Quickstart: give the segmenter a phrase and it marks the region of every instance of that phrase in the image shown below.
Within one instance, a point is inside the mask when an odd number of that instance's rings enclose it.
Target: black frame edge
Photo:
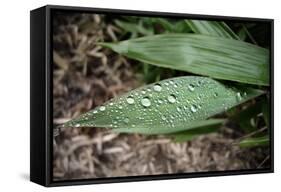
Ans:
[[[46,23],[46,6],[30,11],[30,181],[42,185],[47,186],[47,172],[48,170],[46,166],[47,162],[47,158],[48,154],[46,148],[47,141],[46,134],[48,132],[48,128],[46,126],[46,101],[45,103],[47,97],[46,92],[46,55],[47,50],[46,47],[46,32],[47,28]]]
[[[250,21],[270,22],[274,20],[275,19],[270,18],[266,18],[246,17],[234,16],[214,15],[186,13],[175,13],[171,12],[153,11],[134,10],[132,9],[128,10],[124,9],[101,8],[92,7],[72,6],[54,5],[48,4],[50,5],[46,5],[47,8],[51,10],[62,10],[66,11],[87,12],[106,13],[113,13],[131,15],[136,16],[153,16],[180,17],[201,19],[208,20],[215,20],[220,19],[225,20]]]
[[[270,107],[270,127],[269,131],[270,139],[270,158],[271,166],[270,168],[272,173],[274,173],[274,19],[270,20],[271,39],[270,40],[270,103],[269,101]]]

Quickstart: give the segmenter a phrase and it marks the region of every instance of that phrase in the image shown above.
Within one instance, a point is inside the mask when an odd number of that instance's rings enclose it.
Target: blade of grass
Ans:
[[[243,28],[245,32],[249,38],[252,42],[253,43],[257,45],[259,44],[255,41],[255,40],[251,34],[248,30],[246,26],[244,25],[242,25]]]
[[[239,142],[239,146],[244,148],[245,147],[253,147],[264,146],[268,146],[269,144],[269,136],[267,135],[264,136],[252,138],[247,138]]]
[[[252,44],[236,40],[210,36],[193,34],[167,34],[165,35],[156,35],[124,41],[117,43],[98,43],[101,45],[111,49],[130,58],[138,60],[142,62],[158,66],[185,71],[197,74],[204,75],[215,78],[240,82],[250,84],[265,85],[269,85],[269,51],[265,49]]]
[[[136,24],[123,21],[119,20],[115,20],[116,25],[121,28],[125,30],[127,32],[129,32],[135,35],[136,37],[136,34],[147,35],[152,35],[154,33],[153,30],[154,29],[148,29],[143,26],[142,23],[140,23]]]
[[[206,119],[216,114],[223,112],[228,109],[262,94],[259,90],[232,87],[228,87],[217,81],[206,77],[188,76],[184,76],[165,80],[152,84],[144,86],[120,96],[112,99],[100,106],[63,125],[65,127],[100,127],[111,128],[116,131],[129,132],[148,134],[162,134],[178,132],[190,129],[199,124],[204,123]]]
[[[194,33],[199,34],[214,36],[228,38],[233,39],[240,40],[238,36],[231,30],[226,23],[222,22],[213,21],[197,20],[185,20]]]

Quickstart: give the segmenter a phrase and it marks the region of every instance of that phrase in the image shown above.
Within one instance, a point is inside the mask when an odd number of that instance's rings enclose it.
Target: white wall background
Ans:
[[[281,38],[281,20],[280,6],[277,0],[257,0],[253,1],[237,0],[230,1],[222,0],[197,0],[193,1],[169,0],[101,0],[84,1],[66,0],[57,1],[53,0],[26,0],[22,1],[8,0],[2,2],[0,8],[0,101],[0,191],[70,191],[78,191],[82,192],[95,191],[154,191],[224,191],[232,192],[243,191],[248,191],[263,192],[269,190],[270,188],[280,190],[281,177],[280,141],[281,109],[280,100],[281,96],[279,83],[281,82],[280,68]],[[275,18],[275,174],[268,174],[219,177],[157,181],[114,184],[106,184],[81,186],[50,188],[45,188],[28,181],[29,177],[29,10],[45,5],[46,4],[53,4],[110,8],[128,9],[173,12],[233,16]]]

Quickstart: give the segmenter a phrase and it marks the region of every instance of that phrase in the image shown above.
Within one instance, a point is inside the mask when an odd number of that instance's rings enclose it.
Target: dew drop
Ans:
[[[172,94],[167,97],[169,98],[167,98],[170,103],[175,103],[176,101],[176,97]]]
[[[166,117],[164,116],[161,117],[162,120],[166,120]]]
[[[74,127],[79,127],[81,125],[78,123],[74,125],[76,126]]]
[[[158,101],[159,104],[162,104],[163,102],[160,98]]]
[[[151,104],[151,102],[149,98],[148,97],[144,97],[146,98],[141,99],[141,104],[145,107],[149,107]]]
[[[236,96],[239,102],[242,98],[241,93],[239,91]]]
[[[193,84],[190,84],[189,83],[188,88],[190,91],[194,91],[195,88]]]
[[[134,99],[131,97],[129,97],[126,99],[128,104],[133,104],[134,103]]]
[[[101,106],[100,109],[100,111],[105,111],[106,107],[105,109],[105,106]]]
[[[153,87],[154,91],[160,92],[162,89],[161,85],[159,84],[155,84]]]
[[[129,122],[129,118],[125,118],[124,121],[127,125]]]
[[[197,110],[196,106],[194,104],[193,106],[192,104],[191,109],[192,112],[196,112]]]
[[[96,110],[94,110],[93,113],[94,114],[98,113],[98,111]]]
[[[119,109],[123,109],[123,108],[120,104],[118,107]]]
[[[218,93],[216,91],[214,94],[214,97],[218,97]]]
[[[181,112],[181,107],[177,107],[177,111],[180,112]]]

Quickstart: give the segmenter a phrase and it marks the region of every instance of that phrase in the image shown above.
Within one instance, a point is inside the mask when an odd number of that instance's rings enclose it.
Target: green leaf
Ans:
[[[224,121],[225,123],[225,119],[212,119],[203,121],[204,123],[199,124],[198,122],[197,126],[192,127],[190,130],[180,132],[171,134],[169,136],[173,137],[175,142],[183,142],[188,141],[198,136],[205,134],[212,133],[218,131],[219,128]]]
[[[135,37],[139,32],[139,34],[146,35],[152,35],[153,33],[153,29],[146,29],[143,25],[142,23],[134,24],[136,23],[131,23],[119,20],[115,20],[116,25],[123,29],[127,32],[129,32],[133,34]]]
[[[157,66],[180,70],[202,75],[204,75],[218,79],[230,80],[248,84],[269,85],[269,51],[265,49],[252,44],[236,40],[210,36],[193,34],[167,34],[165,35],[156,35],[124,41],[117,43],[98,43],[101,45],[110,48],[116,52],[124,55],[130,58],[134,59]]]
[[[224,119],[211,119],[207,120],[202,120],[186,123],[181,123],[183,124],[177,126],[176,128],[168,130],[167,126],[163,126],[163,128],[149,130],[147,127],[135,127],[132,129],[124,128],[120,128],[112,129],[116,132],[128,133],[132,133],[151,134],[149,135],[156,134],[169,134],[169,136],[176,136],[177,134],[181,135],[184,133],[190,133],[194,136],[198,136],[196,135],[201,134],[214,130],[214,126],[217,126],[225,121]],[[212,127],[207,127],[210,125]]]
[[[239,141],[239,146],[242,147],[251,147],[264,146],[268,146],[269,144],[269,136],[267,135],[265,136],[258,137],[252,138],[247,138],[243,140],[240,143]]]
[[[186,33],[191,31],[191,29],[185,21],[186,20],[181,20],[174,22],[170,21],[166,19],[160,18],[151,18],[151,21],[156,24],[160,24],[166,31],[164,32],[181,33]]]
[[[247,32],[246,32],[244,27],[243,27],[238,31],[238,35],[241,40],[245,41],[247,37]]]
[[[167,31],[171,31],[169,32],[173,31],[174,26],[173,25],[173,24],[166,19],[160,18],[150,18],[150,22],[154,24],[159,24]]]
[[[136,89],[118,97],[112,99],[100,106],[63,125],[65,127],[100,127],[111,128],[117,131],[141,133],[146,134],[162,134],[178,132],[190,129],[204,120],[216,114],[223,112],[232,107],[240,104],[263,93],[259,90],[242,88],[228,87],[217,81],[207,77],[185,76],[165,80]]]
[[[196,20],[186,20],[186,22],[192,30],[193,32],[198,34],[214,36],[228,38],[233,39],[240,40],[238,36],[230,29],[226,23],[222,22],[214,21]]]

